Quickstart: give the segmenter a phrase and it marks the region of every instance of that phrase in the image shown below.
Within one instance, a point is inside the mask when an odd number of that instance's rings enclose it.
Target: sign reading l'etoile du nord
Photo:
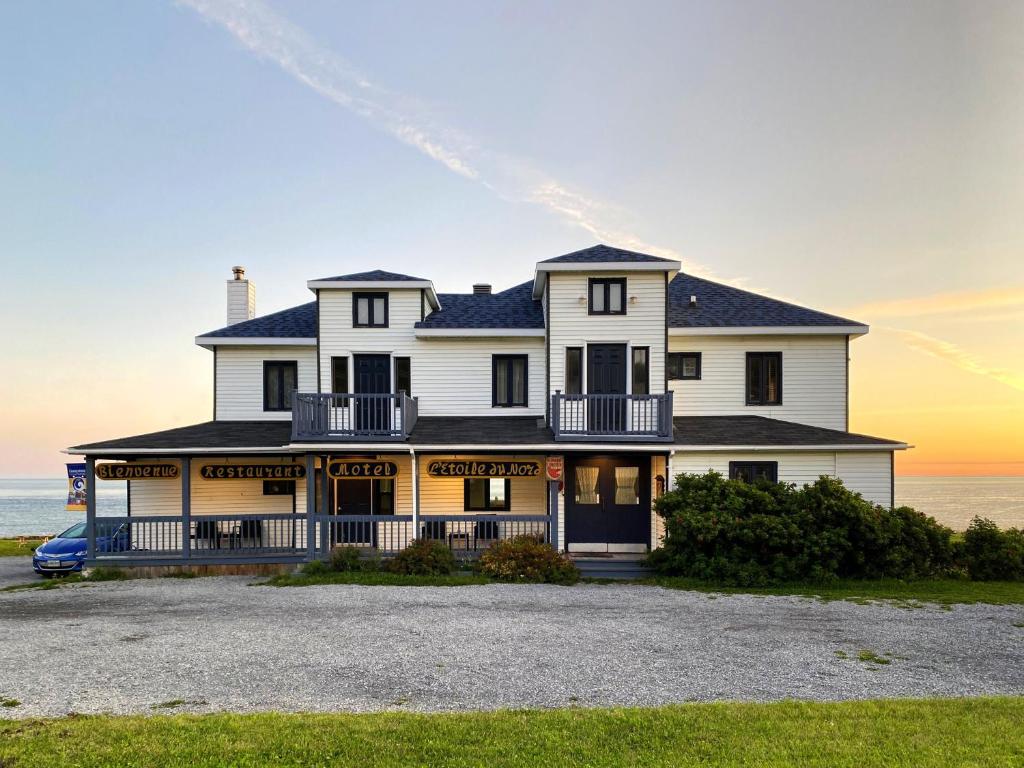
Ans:
[[[428,462],[427,469],[429,475],[437,477],[501,478],[506,477],[537,477],[541,475],[540,463],[536,461],[501,461],[479,460],[437,460]]]

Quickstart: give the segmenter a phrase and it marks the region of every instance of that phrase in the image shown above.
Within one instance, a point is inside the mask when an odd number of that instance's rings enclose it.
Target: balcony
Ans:
[[[556,441],[582,441],[589,440],[634,442],[668,442],[673,439],[672,404],[673,393],[670,391],[662,394],[644,395],[616,394],[553,394],[551,405],[551,425]]]
[[[402,392],[396,394],[296,393],[293,402],[292,439],[306,441],[353,441],[357,440],[402,441],[407,440],[417,420],[417,400]]]

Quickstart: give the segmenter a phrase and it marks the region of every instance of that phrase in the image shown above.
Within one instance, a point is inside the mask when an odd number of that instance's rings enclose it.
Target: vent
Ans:
[[[481,294],[488,295],[492,293],[492,286],[489,284],[473,284],[473,294]]]
[[[689,299],[689,305],[691,308],[697,306],[697,296],[695,295],[691,295]]]

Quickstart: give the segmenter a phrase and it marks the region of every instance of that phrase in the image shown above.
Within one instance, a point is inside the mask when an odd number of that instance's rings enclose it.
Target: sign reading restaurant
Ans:
[[[521,461],[437,460],[428,462],[427,468],[429,476],[442,477],[498,478],[508,477],[535,477],[540,476],[541,470],[539,462],[533,461]]]
[[[364,461],[333,461],[328,464],[328,475],[333,478],[341,479],[390,478],[398,475],[398,466],[395,462],[370,460]]]
[[[162,478],[172,479],[179,477],[179,468],[178,464],[156,463],[104,463],[96,465],[95,470],[97,478],[105,480],[124,480]]]
[[[298,464],[279,464],[275,465],[261,464],[233,464],[231,465],[203,465],[200,470],[200,476],[204,479],[264,479],[268,480],[285,479],[300,479],[306,476],[305,466]]]

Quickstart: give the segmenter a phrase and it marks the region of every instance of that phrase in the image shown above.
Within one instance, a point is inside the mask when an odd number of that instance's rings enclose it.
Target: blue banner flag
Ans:
[[[86,473],[86,463],[67,463],[68,481],[68,497],[66,507],[66,511],[77,511],[82,512],[86,511],[86,486],[87,482]]]

